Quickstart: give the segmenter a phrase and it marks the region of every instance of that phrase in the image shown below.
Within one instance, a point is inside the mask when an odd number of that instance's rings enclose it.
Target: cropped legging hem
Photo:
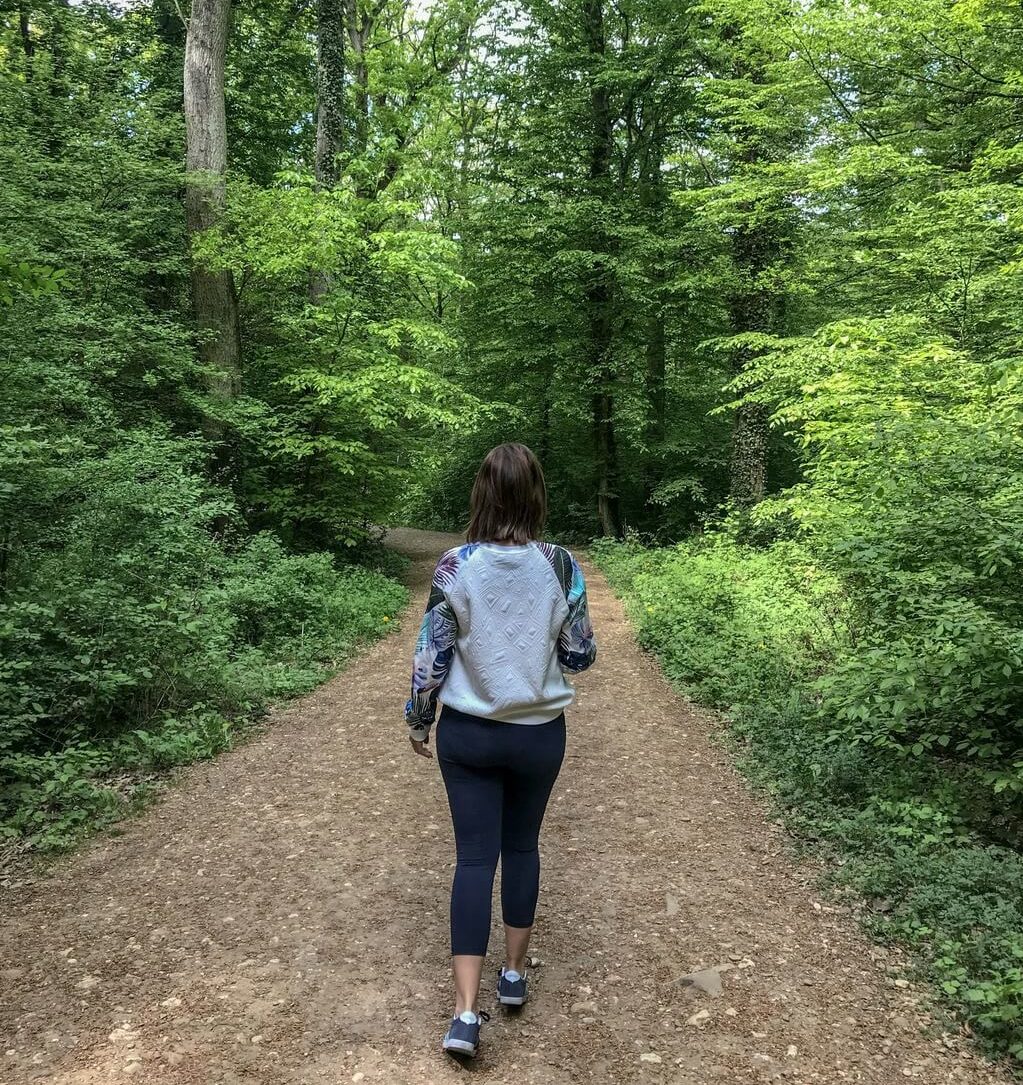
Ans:
[[[507,926],[522,928],[533,926],[539,890],[540,861],[538,847],[539,833],[549,798],[565,753],[565,714],[541,725],[519,725],[490,720],[443,707],[437,727],[437,752],[451,811],[456,844],[456,864],[451,897],[451,954],[485,956],[489,939],[494,878],[500,857],[502,917]]]

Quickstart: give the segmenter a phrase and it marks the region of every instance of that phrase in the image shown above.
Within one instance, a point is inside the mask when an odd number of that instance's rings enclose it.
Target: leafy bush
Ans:
[[[744,772],[767,792],[796,834],[837,860],[830,876],[837,891],[868,899],[865,921],[876,936],[910,944],[942,995],[994,1049],[1023,1056],[1023,855],[989,838],[1010,835],[1015,822],[998,795],[961,762],[944,758],[941,744],[894,756],[892,745],[852,740],[835,691],[850,665],[885,667],[884,656],[864,651],[864,618],[880,618],[858,607],[849,580],[828,568],[805,542],[779,541],[761,551],[740,544],[723,531],[670,548],[646,548],[633,541],[596,543],[590,551],[624,601],[640,642],[658,656],[667,675],[691,697],[729,711],[729,737]]]
[[[1023,560],[1023,446],[1017,421],[1023,405],[1023,365],[1017,362],[980,363],[910,318],[832,324],[809,338],[785,342],[755,364],[753,398],[771,404],[776,422],[793,428],[807,452],[806,480],[758,513],[761,518],[785,514],[818,561],[840,579],[851,609],[857,650],[841,655],[819,686],[828,717],[840,722],[844,741],[870,744],[902,758],[930,751],[958,762],[1004,800],[1002,815],[1018,817],[1023,807],[1023,604],[1013,574]]]
[[[762,697],[764,689],[784,692],[816,672],[823,654],[844,634],[844,622],[836,582],[813,566],[804,550],[794,544],[785,544],[772,551],[758,552],[738,545],[724,536],[708,536],[705,541],[661,550],[644,550],[633,544],[620,547],[601,541],[591,549],[615,587],[624,591],[642,644],[657,651],[667,675],[700,701],[730,707]]]
[[[310,689],[359,644],[382,633],[407,596],[402,586],[382,574],[355,566],[338,568],[328,554],[289,555],[275,538],[263,533],[233,544],[212,529],[233,511],[225,496],[209,486],[195,470],[196,447],[149,433],[127,435],[120,449],[81,460],[41,454],[35,465],[40,483],[74,495],[34,536],[25,531],[11,552],[15,578],[0,605],[0,832],[39,847],[63,846],[91,826],[121,812],[137,781],[149,774],[213,754],[229,746],[238,725],[273,699]]]
[[[661,551],[602,543],[593,551],[625,598],[643,644],[658,653],[667,674],[697,699],[729,710],[742,767],[772,795],[794,829],[841,859],[834,880],[875,902],[868,923],[877,933],[907,941],[919,951],[943,993],[994,1047],[1023,1058],[1023,685],[1023,604],[1014,575],[1023,558],[1023,450],[1018,421],[1023,402],[1023,365],[1002,358],[982,364],[920,319],[895,315],[826,326],[808,337],[780,341],[750,364],[739,388],[802,443],[805,480],[699,540]]]

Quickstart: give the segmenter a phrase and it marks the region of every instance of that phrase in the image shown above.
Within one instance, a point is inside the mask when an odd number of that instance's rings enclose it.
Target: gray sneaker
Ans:
[[[497,992],[498,1000],[502,1005],[511,1006],[524,1006],[528,996],[526,975],[513,972],[509,973],[503,966],[498,974]]]
[[[483,1021],[489,1021],[489,1015],[484,1011],[475,1014],[470,1011],[464,1011],[461,1015],[454,1017],[442,1043],[443,1050],[453,1054],[475,1057],[479,1049],[481,1025]]]

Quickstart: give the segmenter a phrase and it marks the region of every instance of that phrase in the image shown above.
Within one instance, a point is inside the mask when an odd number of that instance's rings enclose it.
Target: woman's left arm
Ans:
[[[585,582],[582,571],[574,557],[570,557],[571,581],[566,597],[569,611],[562,628],[558,643],[558,658],[562,671],[577,673],[589,668],[595,662],[597,651],[594,633],[589,614]]]

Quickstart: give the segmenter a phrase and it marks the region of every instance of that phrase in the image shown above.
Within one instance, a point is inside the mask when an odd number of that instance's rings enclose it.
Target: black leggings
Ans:
[[[456,868],[451,892],[451,954],[485,956],[490,932],[493,883],[499,855],[502,863],[501,897],[504,923],[521,929],[533,924],[539,888],[538,838],[548,799],[564,758],[566,733],[564,714],[540,725],[503,723],[467,714],[443,706],[437,728],[437,752],[451,810],[456,843]]]

